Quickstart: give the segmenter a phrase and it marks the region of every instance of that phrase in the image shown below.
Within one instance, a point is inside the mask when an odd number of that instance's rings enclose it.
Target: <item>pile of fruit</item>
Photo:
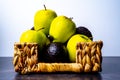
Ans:
[[[79,42],[89,42],[93,40],[92,34],[91,33],[87,28],[82,26],[76,27],[75,23],[73,22],[71,18],[67,18],[69,17],[63,15],[59,16],[57,16],[56,12],[52,10],[48,9],[44,6],[45,9],[37,11],[34,17],[34,27],[22,33],[21,37],[20,38],[20,42],[37,43],[39,46],[39,61],[43,62],[47,62],[51,63],[56,62],[58,63],[75,62],[76,54],[76,44]]]

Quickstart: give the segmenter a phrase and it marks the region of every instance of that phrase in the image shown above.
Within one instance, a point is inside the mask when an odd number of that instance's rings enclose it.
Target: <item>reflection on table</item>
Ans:
[[[39,74],[34,74],[24,75],[16,74],[15,78],[13,79],[16,80],[42,80],[40,79],[45,80],[57,80],[55,79],[60,80],[68,80],[66,79],[73,80],[102,80],[101,74],[99,73],[78,73],[80,74],[72,73],[43,73]]]

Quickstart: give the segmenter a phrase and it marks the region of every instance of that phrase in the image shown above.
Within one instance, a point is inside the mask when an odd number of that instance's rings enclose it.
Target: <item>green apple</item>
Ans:
[[[23,32],[20,38],[20,42],[26,42],[35,43],[33,42],[38,43],[40,50],[44,49],[43,48],[46,44],[47,43],[49,42],[46,36],[43,32],[39,31],[32,30],[28,30],[24,32]]]
[[[76,30],[76,26],[74,22],[69,18],[65,16],[61,15],[63,16],[59,16],[54,19],[51,24],[50,28],[49,35],[53,37],[54,41],[53,39],[53,42],[59,42],[64,43],[74,34]]]
[[[55,11],[48,9],[47,10],[45,6],[44,5],[45,9],[41,10],[38,10],[35,15],[34,18],[34,26],[35,30],[38,30],[36,31],[40,30],[46,34],[47,36],[49,33],[49,31],[50,25],[52,21],[56,16],[57,18],[57,15]]]
[[[91,41],[87,36],[80,34],[76,34],[72,36],[69,40],[67,44],[67,48],[69,55],[70,60],[71,62],[75,62],[76,58],[76,46],[78,42],[90,42]]]

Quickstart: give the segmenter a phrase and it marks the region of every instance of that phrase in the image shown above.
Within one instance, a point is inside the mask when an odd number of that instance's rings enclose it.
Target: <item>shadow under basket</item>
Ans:
[[[36,73],[40,73],[45,72],[49,73],[60,72],[71,72],[75,73],[92,72],[99,72],[103,69],[101,68],[102,62],[102,55],[101,51],[103,44],[103,42],[101,41],[96,41],[92,42],[81,42],[77,43],[76,50],[76,62],[74,63],[47,63],[39,62],[38,59],[38,44],[36,43],[14,43],[14,55],[13,60],[14,70],[19,73],[21,74]]]

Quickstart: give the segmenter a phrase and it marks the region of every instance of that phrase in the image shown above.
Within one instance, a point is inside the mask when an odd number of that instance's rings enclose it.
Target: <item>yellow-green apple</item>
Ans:
[[[87,36],[79,34],[76,34],[72,36],[69,40],[67,44],[67,48],[69,55],[69,56],[71,62],[75,62],[76,58],[76,46],[78,42],[90,42],[91,41],[90,38],[87,37]]]
[[[59,42],[64,43],[74,34],[76,30],[76,26],[74,22],[69,18],[65,16],[61,15],[63,16],[59,16],[54,19],[51,24],[50,28],[49,35],[53,37],[53,42]]]
[[[20,37],[20,42],[26,42],[33,43],[37,43],[39,46],[40,50],[44,49],[43,48],[49,41],[44,33],[40,31],[30,30],[26,30],[28,31],[23,32],[21,36]]]
[[[50,25],[52,21],[56,16],[57,18],[57,15],[55,11],[48,9],[47,10],[45,6],[44,5],[45,9],[39,10],[37,11],[34,17],[34,29],[38,31],[39,30],[40,30],[46,34],[47,36],[49,33],[49,31]]]

